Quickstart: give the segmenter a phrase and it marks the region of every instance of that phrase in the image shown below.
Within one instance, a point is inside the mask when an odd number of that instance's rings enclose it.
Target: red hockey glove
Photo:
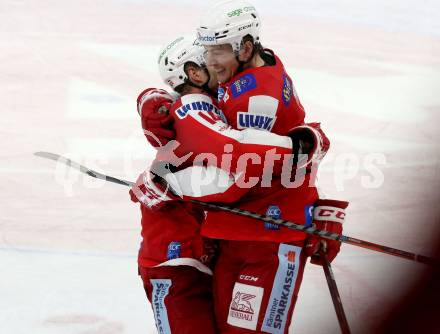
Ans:
[[[288,135],[292,140],[293,148],[293,152],[297,157],[296,168],[300,168],[307,167],[313,164],[319,164],[326,154],[330,146],[330,142],[324,132],[321,130],[320,123],[308,123],[303,125],[295,127],[289,130]]]
[[[317,229],[331,232],[341,234],[343,229],[342,223],[343,224],[345,216],[345,210],[349,203],[345,201],[332,200],[328,199],[319,199],[315,204],[313,216],[313,222]],[[333,240],[317,237],[319,236],[311,235],[306,243],[306,254],[311,257],[311,263],[321,265],[323,265],[322,259],[319,256],[319,250],[322,249],[326,254],[330,263],[340,251],[341,242]]]
[[[130,189],[129,193],[132,201],[135,202],[139,202],[152,210],[159,210],[167,204],[180,198],[172,193],[166,183],[162,178],[155,175],[149,171],[146,171],[140,174],[134,186]]]
[[[175,139],[175,132],[173,126],[174,118],[168,113],[174,101],[173,97],[167,92],[165,90],[153,88],[148,88],[141,93],[137,99],[137,106],[138,112],[141,117],[142,126],[146,137],[149,142],[153,147],[157,147],[165,145],[170,140]]]

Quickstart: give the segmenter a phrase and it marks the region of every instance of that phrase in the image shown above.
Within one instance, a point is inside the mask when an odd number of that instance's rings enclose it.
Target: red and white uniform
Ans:
[[[176,140],[178,147],[171,145],[171,151],[166,148],[159,149],[155,163],[159,161],[170,161],[178,164],[180,168],[191,165],[199,158],[209,154],[216,159],[211,163],[215,166],[224,167],[225,162],[235,174],[241,169],[237,167],[237,163],[244,154],[258,155],[263,163],[267,151],[271,151],[277,154],[283,155],[292,153],[292,143],[290,138],[285,136],[279,136],[253,129],[248,129],[241,131],[234,130],[225,123],[223,114],[218,108],[216,103],[206,94],[190,94],[181,97],[173,105],[170,113],[175,119],[174,126],[176,133]],[[164,256],[164,249],[168,242],[177,241],[176,236],[197,234],[199,231],[194,226],[194,221],[188,220],[188,223],[180,223],[176,226],[176,218],[182,219],[177,213],[175,218],[169,212],[162,218],[162,211],[153,212],[153,217],[142,222],[142,236],[148,243],[142,243],[139,255],[139,263],[144,266],[156,265]],[[249,190],[245,188],[233,187],[234,191],[230,191],[226,197],[225,193],[219,194],[220,198],[228,197],[229,201],[235,201]],[[251,164],[245,170],[247,176],[259,175],[263,172],[264,164]],[[212,189],[212,197],[205,191],[203,195],[215,202],[216,188]],[[182,210],[192,216],[193,211],[189,211],[183,205]],[[281,161],[277,161],[275,168],[280,170]],[[179,207],[184,204],[172,202]],[[226,147],[228,158],[224,158]]]
[[[215,323],[213,306],[212,283],[212,276],[208,275],[189,266],[177,266],[164,265],[156,267],[139,267],[139,273],[142,278],[147,296],[152,306],[158,333],[170,334],[174,333],[181,334],[214,334],[218,333]]]
[[[205,94],[191,94],[180,97],[173,105],[170,113],[174,118],[174,128],[176,132],[176,140],[179,145],[173,152],[177,157],[188,156],[184,165],[191,165],[196,160],[201,161],[207,154],[215,160],[207,159],[207,164],[216,166],[234,173],[245,172],[247,176],[262,176],[265,158],[267,153],[284,155],[292,153],[292,142],[289,137],[275,135],[251,129],[246,129],[238,131],[228,125],[225,116],[211,97]],[[246,164],[245,158],[249,156],[262,162]],[[276,161],[274,168],[277,173],[281,172],[282,161]],[[163,156],[159,152],[158,159],[168,160],[170,156]]]
[[[220,333],[288,333],[293,311],[301,283],[307,256],[303,251],[303,243],[299,242],[286,244],[282,243],[251,241],[233,241],[223,240],[220,244],[220,255],[214,271],[214,298],[216,322]]]
[[[213,311],[214,307],[212,295],[212,272],[209,266],[215,249],[211,243],[200,235],[200,229],[204,216],[203,211],[195,208],[189,203],[178,202],[159,211],[153,211],[142,205],[140,206],[142,219],[142,241],[138,257],[139,273],[142,279],[146,294],[152,306],[158,333],[217,334]],[[193,327],[196,321],[200,326]]]
[[[238,129],[243,129],[251,127],[275,133],[279,135],[286,135],[290,129],[304,124],[305,112],[298,98],[290,78],[287,74],[280,59],[275,56],[276,65],[246,69],[238,74],[228,83],[220,87],[219,91],[224,93],[219,95],[219,105],[231,126]],[[259,213],[266,214],[271,206],[278,206],[282,218],[294,221],[299,224],[305,224],[311,217],[310,207],[318,198],[317,190],[310,181],[310,174],[307,174],[301,186],[289,188],[282,186],[280,178],[274,178],[270,188],[254,187],[235,205],[243,209]],[[230,240],[236,240],[285,242],[302,240],[306,238],[304,233],[293,231],[283,227],[279,230],[267,229],[264,224],[253,219],[222,212],[210,212],[202,228],[202,234],[209,237]]]
[[[141,205],[142,217],[142,233],[143,241],[140,248],[138,260],[141,274],[148,297],[153,306],[157,326],[162,323],[164,333],[175,332],[176,324],[180,322],[179,333],[198,333],[194,327],[199,328],[201,333],[212,333],[212,314],[208,310],[213,307],[206,293],[210,288],[209,267],[202,263],[204,259],[209,258],[205,240],[200,236],[201,212],[188,203],[173,202],[159,211],[153,211]],[[240,166],[239,161],[243,154],[257,155],[263,162],[267,151],[283,155],[292,153],[292,143],[289,137],[275,135],[253,129],[237,131],[225,124],[223,115],[213,100],[205,94],[190,94],[182,97],[173,104],[170,113],[175,119],[174,123],[177,146],[166,147],[159,150],[156,161],[170,161],[182,168],[192,164],[199,156],[208,153],[216,159],[210,165],[230,170],[236,175],[245,170],[247,176],[262,175],[264,164],[251,165],[243,170]],[[235,187],[234,179],[226,185],[231,187],[227,193],[233,202],[249,190]],[[178,243],[179,251],[178,258],[169,259],[170,248]],[[190,326],[194,318],[187,315],[192,310],[193,314],[199,313],[199,325]],[[175,300],[180,301],[179,307],[187,311],[182,311],[183,317],[179,317],[175,304]],[[275,169],[280,170],[281,162],[275,162]],[[210,199],[215,201],[216,195],[215,188]],[[162,298],[158,301],[154,300],[156,295]],[[228,158],[224,158],[224,153],[228,153]],[[154,308],[159,302],[161,307]],[[190,295],[185,291],[192,291]],[[224,165],[226,160],[228,166]]]
[[[202,234],[214,238],[227,239],[220,244],[220,254],[214,275],[215,308],[217,323],[222,333],[246,333],[250,332],[287,333],[289,328],[297,295],[300,287],[306,258],[303,251],[305,234],[283,228],[279,229],[252,219],[221,212],[210,212],[203,226]],[[231,125],[239,129],[252,127],[282,135],[287,134],[290,129],[304,124],[305,114],[292,83],[279,58],[274,55],[275,65],[248,69],[241,72],[220,88],[221,95],[219,104]],[[309,185],[311,175],[307,173],[301,187],[285,188],[279,179],[274,179],[271,188],[253,187],[236,205],[237,207],[294,221],[300,224],[311,223],[312,205],[319,198],[316,188]],[[241,311],[237,310],[236,298],[248,299],[249,306],[254,312],[253,317],[248,317]],[[234,259],[234,254],[253,254],[252,256]],[[246,276],[253,276],[258,280],[243,282]]]
[[[301,281],[305,263],[304,241],[307,236],[303,233],[269,225],[253,219],[219,211],[209,212],[202,228],[202,235],[220,240],[220,253],[214,274],[215,309],[217,324],[222,333],[247,333],[252,332],[287,333]],[[263,133],[274,132],[279,135],[286,135],[292,128],[304,125],[305,114],[294,89],[291,79],[287,74],[279,58],[274,55],[275,65],[246,69],[219,88],[219,105],[231,126],[238,129],[256,128]],[[250,189],[233,205],[239,208],[290,220],[300,224],[311,224],[313,205],[319,197],[311,176],[309,172],[299,186],[289,188],[282,185],[280,177],[274,177],[271,187],[256,186]],[[206,201],[214,197],[216,201],[230,202],[233,195],[220,188],[218,196],[201,194],[188,197]],[[176,179],[183,180],[185,171],[177,173]]]
[[[304,110],[297,96],[290,78],[287,74],[279,58],[275,56],[275,65],[248,69],[241,72],[228,83],[219,87],[219,105],[231,126],[246,132],[251,128],[258,129],[261,134],[277,137],[272,131],[284,136],[293,128],[304,125]],[[215,196],[211,193],[192,196],[183,188],[184,198],[193,198],[204,201],[234,202],[235,206],[263,214],[271,214],[270,210],[276,207],[276,214],[300,224],[310,223],[312,218],[312,205],[318,198],[318,193],[314,185],[313,174],[306,173],[303,181],[289,187],[282,184],[280,175],[274,172],[271,187],[264,187],[260,184],[243,192],[238,191],[240,197],[245,194],[237,203],[238,194],[231,191],[225,192],[221,188]],[[221,239],[236,240],[283,242],[300,241],[305,239],[305,234],[282,227],[278,229],[272,229],[251,218],[244,217],[225,212],[218,211],[209,213],[202,227],[202,234],[207,237]],[[211,141],[194,140],[189,132],[179,140],[186,143],[189,139],[195,147],[202,144],[207,152],[218,149],[215,141],[210,146]],[[324,135],[317,124],[312,124],[320,137]],[[185,170],[175,174],[179,180],[184,178]]]

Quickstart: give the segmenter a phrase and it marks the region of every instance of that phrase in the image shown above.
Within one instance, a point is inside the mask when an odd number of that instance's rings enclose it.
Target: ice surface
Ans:
[[[0,96],[3,117],[0,133],[0,332],[9,334],[32,333],[42,334],[155,333],[153,318],[137,274],[136,261],[140,230],[138,209],[129,202],[126,188],[89,178],[65,167],[34,157],[32,152],[44,150],[69,156],[86,165],[119,177],[133,179],[154,154],[143,138],[134,100],[142,88],[161,85],[156,66],[156,56],[159,46],[180,33],[193,30],[206,3],[202,1],[23,1],[3,0],[0,4]],[[313,1],[254,1],[263,18],[263,43],[278,53],[289,70],[310,121],[321,121],[332,142],[332,148],[320,174],[321,187],[328,196],[351,201],[345,231],[347,235],[429,255],[438,232],[439,165],[440,59],[440,7],[436,1]],[[334,267],[348,317],[355,333],[371,333],[381,323],[384,309],[392,306],[421,274],[423,265],[344,245]],[[337,324],[322,269],[308,265],[291,329],[295,333],[338,333]],[[373,161],[383,174],[383,184],[375,188],[368,162],[372,152],[379,158]]]

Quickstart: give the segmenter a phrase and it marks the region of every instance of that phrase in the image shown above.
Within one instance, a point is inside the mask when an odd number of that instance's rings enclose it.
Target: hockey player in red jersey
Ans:
[[[203,212],[195,208],[189,203],[174,202],[158,211],[157,204],[168,198],[166,193],[158,194],[158,186],[153,181],[154,175],[149,172],[140,176],[138,184],[131,192],[133,200],[147,205],[141,205],[142,219],[142,234],[143,240],[139,254],[139,268],[149,300],[153,303],[156,295],[160,297],[161,308],[153,308],[158,329],[174,332],[179,320],[179,333],[195,333],[199,330],[204,333],[213,332],[212,317],[209,294],[210,288],[210,270],[206,265],[206,261],[213,254],[206,254],[206,246],[209,241],[199,235],[200,222],[203,218]],[[222,157],[227,149],[229,166],[236,176],[240,168],[240,158],[245,154],[253,154],[263,161],[268,151],[280,155],[291,154],[294,145],[290,137],[277,135],[252,129],[238,131],[231,128],[224,122],[224,115],[218,108],[216,102],[206,92],[210,90],[208,83],[210,75],[202,65],[204,48],[193,41],[181,37],[168,44],[161,53],[159,59],[159,66],[162,78],[168,85],[181,95],[176,101],[172,101],[172,97],[163,90],[149,89],[142,92],[138,99],[138,110],[144,127],[145,113],[152,109],[156,110],[158,100],[168,100],[168,105],[162,103],[162,107],[168,108],[167,122],[173,122],[176,140],[172,145],[171,155],[167,147],[159,149],[154,165],[162,166],[161,161],[171,162],[175,167],[191,166],[200,155],[209,152],[216,160],[207,169],[223,166]],[[236,186],[236,179],[227,178],[222,189],[222,197],[230,193],[234,202],[248,190]],[[201,187],[203,193],[213,201],[219,189],[208,184]],[[244,168],[248,175],[262,175],[264,164]],[[194,143],[193,137],[194,133],[203,138],[203,142]],[[148,140],[153,143],[155,139],[146,132]],[[198,328],[194,327],[194,316],[198,319]]]
[[[211,266],[215,250],[214,245],[200,235],[200,227],[204,217],[204,212],[189,203],[177,202],[167,205],[160,210],[153,210],[141,203],[142,241],[138,256],[139,273],[143,281],[145,291],[152,306],[158,333],[217,334],[215,323],[212,290],[212,275]],[[159,58],[159,67],[162,79],[173,88],[177,89],[183,95],[203,92],[203,86],[198,84],[201,76],[205,84],[205,71],[198,71],[189,78],[184,70],[185,63],[193,62],[193,70],[200,64],[200,53],[191,41],[186,40],[182,37],[165,46],[161,51]],[[147,89],[140,94],[137,101],[138,112],[141,117],[142,127],[145,128],[145,118],[143,114],[147,107],[155,111],[150,122],[155,122],[154,115],[159,115],[161,124],[165,125],[173,121],[172,116],[161,113],[169,110],[175,99],[162,89]],[[145,131],[147,139],[156,146],[161,144],[157,137]],[[142,201],[136,190],[146,189],[142,187],[129,192],[134,202]],[[167,136],[175,136],[174,129],[170,135],[169,130],[165,129],[158,133],[160,138]],[[179,55],[182,63],[174,63]]]
[[[231,125],[239,129],[252,127],[282,135],[288,134],[294,128],[297,134],[309,133],[313,144],[311,164],[304,168],[304,174],[298,173],[292,184],[287,184],[283,178],[273,178],[269,188],[263,184],[251,189],[236,205],[242,209],[256,212],[277,218],[288,219],[304,225],[312,224],[313,205],[320,206],[311,168],[322,158],[330,145],[316,124],[304,124],[305,113],[291,80],[279,58],[270,50],[261,48],[259,16],[254,7],[246,1],[225,1],[213,6],[203,18],[198,29],[199,39],[206,48],[206,64],[217,73],[219,81],[219,105]],[[316,240],[312,239],[313,247],[307,247],[306,234],[224,212],[210,212],[203,225],[202,234],[220,240],[220,253],[214,274],[214,294],[217,322],[222,333],[241,333],[254,332],[287,333],[290,325],[294,307],[302,279],[308,249],[318,250]],[[244,312],[236,301],[246,295],[252,311]],[[339,245],[328,244],[328,252],[332,253]],[[328,221],[328,226],[342,226],[341,222]],[[334,209],[341,211],[346,207]]]
[[[315,238],[306,239],[304,234],[221,212],[210,212],[202,228],[203,235],[221,240],[220,256],[215,269],[214,281],[216,316],[221,333],[241,333],[254,332],[287,333],[302,277],[306,255],[315,256],[321,241]],[[314,144],[307,152],[319,162],[329,145],[316,124],[304,125],[304,111],[295,92],[292,82],[279,59],[272,51],[261,48],[259,37],[260,20],[254,7],[245,1],[225,1],[215,5],[203,18],[199,31],[199,39],[206,47],[206,64],[216,72],[221,84],[219,88],[219,104],[230,124],[238,129],[254,128],[286,135],[292,127],[301,135],[307,134],[313,139],[302,144]],[[293,185],[286,185],[281,178],[272,179],[269,187],[262,184],[253,188],[236,205],[240,208],[311,225],[313,204],[318,207],[314,214],[326,212],[329,220],[316,219],[315,224],[333,231],[341,230],[346,202],[319,202],[310,168],[306,168],[303,180]],[[328,243],[326,251],[333,259],[339,250],[339,243]],[[338,219],[334,219],[330,212],[338,212]]]

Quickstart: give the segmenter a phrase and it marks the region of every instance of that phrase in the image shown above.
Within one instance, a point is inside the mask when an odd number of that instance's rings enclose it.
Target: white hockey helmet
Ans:
[[[236,53],[240,50],[243,37],[250,34],[253,38],[255,43],[260,41],[260,30],[261,24],[259,16],[254,6],[246,0],[226,0],[217,3],[209,9],[207,13],[203,16],[197,29],[198,37],[200,43],[205,46],[224,44],[231,44],[234,52]]]
[[[204,50],[203,46],[199,43],[197,39],[189,37],[179,37],[161,49],[158,59],[159,70],[162,80],[173,89],[186,82],[187,76],[184,70],[185,63],[192,61],[199,66],[204,66],[203,54]]]

